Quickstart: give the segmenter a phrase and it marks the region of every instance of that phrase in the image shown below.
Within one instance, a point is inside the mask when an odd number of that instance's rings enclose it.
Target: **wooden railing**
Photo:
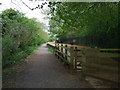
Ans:
[[[119,77],[120,79],[119,75],[120,73],[119,71],[120,55],[119,51],[120,53],[120,49],[95,49],[91,48],[93,49],[84,49],[83,51],[82,66],[82,71],[84,75],[83,75],[84,77],[88,75],[91,76],[101,79],[105,81],[112,82],[116,84],[114,85],[118,85],[119,82],[120,84]]]
[[[56,47],[55,50],[56,53],[54,54],[60,59],[62,60],[60,61],[66,62],[64,63],[68,64],[72,71],[73,68],[74,70],[74,61],[75,59],[74,58],[75,56],[73,52],[73,47],[68,47],[68,45],[65,45],[56,43],[55,46]]]
[[[85,78],[85,76],[89,76],[88,75],[93,77],[101,79],[105,81],[109,81],[115,83],[117,83],[116,86],[119,82],[120,84],[119,77],[119,73],[120,73],[118,69],[119,69],[118,65],[120,61],[120,49],[104,49],[92,48],[84,46],[72,45],[68,44],[56,43],[53,44],[52,42],[53,47],[55,51],[55,55],[62,61],[66,63],[70,66],[71,70],[77,71],[81,71],[83,78]],[[48,43],[49,47],[50,46],[49,44],[51,43]]]

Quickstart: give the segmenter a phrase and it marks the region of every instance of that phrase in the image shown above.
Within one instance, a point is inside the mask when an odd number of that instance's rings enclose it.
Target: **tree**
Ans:
[[[4,67],[11,64],[15,63],[23,59],[24,58],[35,49],[35,47],[42,44],[42,43],[47,41],[48,37],[47,33],[44,31],[44,27],[42,23],[38,22],[34,19],[28,19],[28,18],[23,15],[25,14],[18,12],[20,11],[16,11],[12,9],[8,9],[4,11],[3,11],[1,15],[2,16],[2,20],[1,21],[3,25],[2,28],[2,45],[3,45],[2,49],[3,53],[2,51],[3,59],[3,67]]]
[[[111,47],[117,48],[118,42],[118,33],[120,32],[118,29],[118,3],[116,2],[103,2],[67,2],[57,3],[53,2],[53,4],[51,1],[50,5],[50,9],[51,9],[50,13],[51,15],[51,19],[49,23],[50,23],[50,30],[49,30],[52,34],[56,34],[56,37],[60,39],[62,39],[74,37],[80,37],[91,36],[95,36],[99,39],[104,41],[105,40],[107,41],[105,42],[104,42],[104,46],[109,48],[109,47],[113,48]],[[96,44],[99,43],[96,38]],[[102,37],[103,39],[100,38]],[[102,46],[97,46],[100,47]],[[89,39],[88,40],[89,42]],[[114,43],[116,44],[113,44]]]

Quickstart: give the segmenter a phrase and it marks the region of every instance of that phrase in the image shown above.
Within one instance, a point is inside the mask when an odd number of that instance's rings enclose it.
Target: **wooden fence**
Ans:
[[[120,53],[117,52],[120,51],[119,49],[84,49],[83,52],[82,65],[82,69],[83,75],[84,77],[88,75],[96,78],[101,79],[105,81],[114,83],[115,87],[118,87],[119,82],[120,84],[119,77],[120,79],[119,74],[120,74],[119,69],[119,65]]]
[[[88,75],[96,78],[115,83],[115,85],[118,85],[120,83],[119,78],[119,64],[120,60],[119,62],[120,56],[120,49],[98,49],[97,47],[97,49],[84,46],[72,45],[68,44],[56,43],[48,43],[48,46],[52,46],[55,50],[55,55],[61,60],[66,63],[70,66],[71,70],[78,71],[79,71],[83,74],[82,75],[84,79],[86,75],[87,77]]]
[[[62,61],[69,65],[69,69],[70,67],[73,72],[73,70],[76,71],[81,71],[81,70],[82,66],[81,68],[82,56],[82,49],[86,48],[89,49],[90,47],[81,46],[68,44],[56,43],[55,44],[55,55]]]

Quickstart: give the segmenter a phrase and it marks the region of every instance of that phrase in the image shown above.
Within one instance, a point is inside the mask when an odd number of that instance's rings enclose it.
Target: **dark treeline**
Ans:
[[[50,29],[51,37],[56,38],[65,42],[68,42],[68,40],[72,42],[73,39],[76,39],[76,42],[77,44],[90,46],[94,47],[105,48],[120,48],[119,44],[118,46],[119,40],[120,29],[119,31],[118,28],[118,3],[116,2],[61,2],[63,3],[57,2],[51,2],[48,4],[50,4],[49,6],[51,10],[49,14],[51,14],[50,23],[49,21],[50,27]],[[79,37],[77,39],[74,37]]]
[[[19,61],[25,60],[25,57],[32,52],[33,52],[33,51],[37,46],[42,44],[43,43],[47,41],[47,38],[48,36],[46,32],[44,32],[44,25],[41,23],[37,22],[34,18],[32,19],[28,19],[24,14],[19,12],[20,11],[16,11],[12,9],[8,9],[4,11],[1,14],[2,17],[0,21],[1,21],[2,25],[2,63],[3,65],[1,66],[5,67],[9,65],[13,64]]]

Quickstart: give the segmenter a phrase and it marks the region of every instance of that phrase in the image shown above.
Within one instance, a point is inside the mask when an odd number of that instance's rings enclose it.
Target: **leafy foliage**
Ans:
[[[103,43],[104,46],[109,47],[109,45],[113,46],[109,48],[111,48],[118,48],[118,37],[120,32],[118,29],[118,3],[116,2],[112,3],[114,2],[109,3],[111,2],[61,2],[63,3],[57,2],[51,2],[50,4],[49,2],[50,9],[51,19],[49,23],[50,25],[50,31],[52,35],[56,35],[57,38],[62,39],[74,37],[81,37],[90,36],[94,35],[98,37],[96,38],[102,38],[107,40],[107,42]],[[96,43],[99,43],[101,41],[96,41]],[[98,47],[100,47],[99,44]]]
[[[3,45],[2,49],[3,53],[2,52],[3,56],[3,67],[4,67],[11,64],[15,63],[23,59],[34,50],[37,46],[42,44],[43,43],[47,41],[47,38],[48,36],[46,32],[44,32],[44,28],[43,24],[38,22],[34,19],[28,19],[28,18],[23,15],[25,14],[18,12],[20,11],[16,11],[12,9],[8,9],[4,11],[3,11],[1,15],[2,17],[1,21],[2,23],[2,45]]]

